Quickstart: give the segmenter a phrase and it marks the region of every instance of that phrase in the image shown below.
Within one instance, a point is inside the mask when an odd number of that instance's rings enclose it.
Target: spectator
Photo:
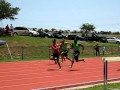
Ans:
[[[102,49],[102,53],[104,57],[106,49],[106,48],[103,44]]]
[[[96,54],[96,56],[100,56],[100,51],[99,49],[100,45],[99,47],[98,42],[94,47]]]
[[[11,34],[12,37],[14,33],[14,29],[12,23],[10,26]]]
[[[10,29],[9,25],[7,23],[6,28],[6,34],[9,35]]]

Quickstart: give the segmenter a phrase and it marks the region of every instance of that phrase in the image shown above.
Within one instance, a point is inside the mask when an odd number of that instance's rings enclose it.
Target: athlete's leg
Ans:
[[[74,63],[74,57],[72,61],[71,62],[71,66],[70,64],[69,68],[72,68]]]
[[[76,51],[76,53],[75,58],[76,62],[82,61],[86,62],[85,61],[84,59],[79,59],[80,52],[78,51]]]
[[[69,60],[72,61],[68,56],[68,51],[67,49],[64,53],[64,57]]]
[[[53,53],[53,59],[55,63],[56,64],[57,64],[56,57],[56,53]]]
[[[61,65],[59,61],[59,55],[61,54],[57,53],[56,55],[57,57],[56,61],[57,61],[59,68],[60,71],[61,69]]]
[[[70,64],[69,68],[72,68],[74,63],[75,55],[75,51],[73,54],[73,59],[71,61],[71,66]]]
[[[64,56],[64,52],[61,52],[61,56],[62,62],[65,60]]]
[[[64,55],[66,58],[67,59],[72,62],[72,60],[68,57],[68,53],[65,53]]]

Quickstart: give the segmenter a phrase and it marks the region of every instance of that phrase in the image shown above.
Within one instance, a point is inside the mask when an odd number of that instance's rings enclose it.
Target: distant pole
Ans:
[[[104,61],[104,70],[103,68],[104,74],[104,90],[106,90],[106,68],[105,70],[106,65],[105,62],[105,58]]]
[[[24,51],[23,53],[23,47],[21,47],[22,51],[22,61],[23,59],[23,55]]]
[[[108,61],[104,59],[104,71],[103,69],[104,73],[104,90],[107,90],[107,86],[108,74]]]
[[[120,47],[119,45],[118,49],[119,57],[120,55]]]
[[[108,90],[107,86],[108,78],[108,61],[106,60],[105,64],[106,62],[106,90]]]
[[[49,49],[49,59],[50,57],[50,53],[51,55],[50,50],[50,46],[48,47]]]
[[[68,32],[68,35],[70,35],[70,29]]]

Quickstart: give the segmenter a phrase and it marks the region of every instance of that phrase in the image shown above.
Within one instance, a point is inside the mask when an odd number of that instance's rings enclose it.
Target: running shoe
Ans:
[[[72,68],[72,66],[69,66],[69,68]]]
[[[83,57],[82,60],[83,61],[85,62],[85,59]]]
[[[58,69],[61,70],[61,68]]]

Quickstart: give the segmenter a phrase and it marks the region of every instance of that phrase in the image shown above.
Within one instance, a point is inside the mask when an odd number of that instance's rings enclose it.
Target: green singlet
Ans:
[[[79,51],[80,47],[80,43],[75,44],[74,42],[73,44],[73,50],[75,51]]]
[[[62,51],[68,50],[67,45],[68,44],[64,44],[62,47]]]

